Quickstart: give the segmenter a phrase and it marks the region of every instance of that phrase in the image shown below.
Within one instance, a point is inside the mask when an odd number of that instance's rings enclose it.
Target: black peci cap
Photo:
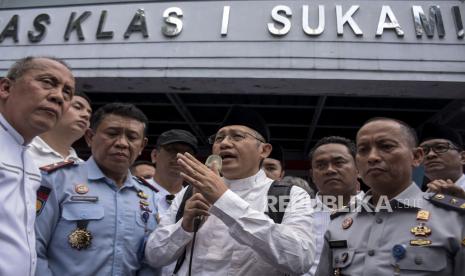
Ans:
[[[424,125],[424,126],[421,132],[420,139],[420,143],[428,140],[435,139],[444,139],[448,140],[458,147],[463,148],[463,142],[461,137],[458,132],[451,128],[444,125],[439,124],[435,123],[428,123]]]
[[[259,113],[254,110],[250,108],[236,105],[233,105],[225,117],[219,128],[232,125],[240,125],[248,127],[256,131],[263,136],[266,142],[268,142],[270,138],[269,130],[264,119]]]

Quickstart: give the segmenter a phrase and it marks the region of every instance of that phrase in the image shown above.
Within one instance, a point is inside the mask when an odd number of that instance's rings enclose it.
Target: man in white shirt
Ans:
[[[355,164],[355,156],[356,152],[355,145],[352,141],[343,137],[331,136],[320,139],[311,150],[309,154],[310,162],[311,166],[310,173],[312,180],[318,189],[315,199],[312,199],[314,210],[314,231],[316,238],[316,254],[315,261],[310,270],[306,275],[315,275],[319,261],[324,242],[324,235],[330,222],[330,216],[333,211],[348,205],[351,200],[356,196],[361,198],[364,192],[359,192],[358,171]]]
[[[425,175],[430,182],[427,185],[429,191],[449,194],[460,197],[465,198],[465,177],[463,169],[465,162],[465,153],[461,136],[454,130],[444,125],[429,123],[423,127],[420,139],[420,146],[424,152],[423,164],[425,169]]]
[[[75,86],[75,80],[68,66],[58,59],[41,57],[27,57],[16,62],[9,70],[6,77],[0,80],[0,143],[2,147],[2,153],[0,159],[0,212],[1,221],[0,234],[1,245],[0,256],[0,275],[34,275],[37,261],[35,242],[34,224],[36,215],[36,192],[40,184],[40,172],[27,150],[29,144],[34,137],[53,128],[67,110],[73,97]]]
[[[158,190],[157,197],[157,204],[159,215],[162,216],[167,213],[175,197],[183,188],[184,179],[180,174],[180,167],[177,162],[177,154],[188,152],[191,154],[195,154],[198,149],[198,142],[196,137],[188,131],[179,129],[172,129],[162,133],[158,138],[155,147],[151,153],[152,162],[156,163],[157,169],[153,179],[147,180]],[[175,268],[176,260],[172,263],[161,268],[161,276],[171,276]]]
[[[269,138],[268,129],[262,117],[255,111],[244,107],[233,106],[217,132],[208,139],[212,145],[213,154],[219,155],[223,162],[221,173],[224,177],[220,177],[217,166],[213,165],[211,170],[188,153],[178,155],[178,163],[182,168],[182,175],[194,188],[194,194],[185,203],[183,218],[176,222],[176,216],[186,188],[176,197],[167,215],[162,217],[160,227],[150,235],[146,248],[146,257],[151,265],[160,266],[175,261],[186,251],[185,260],[176,275],[270,275],[301,274],[308,271],[313,261],[314,255],[313,222],[309,194],[299,187],[291,187],[289,201],[281,223],[276,223],[266,214],[267,208],[268,190],[273,181],[265,176],[264,171],[260,169],[262,160],[268,156],[272,148],[268,142]],[[203,216],[203,222],[194,236],[194,217]]]
[[[29,150],[33,157],[35,163],[39,167],[71,159],[72,160],[81,160],[72,146],[73,143],[81,138],[89,127],[90,121],[90,117],[92,112],[90,99],[82,92],[76,91],[68,111],[64,113],[60,121],[50,130],[34,138],[31,143]]]

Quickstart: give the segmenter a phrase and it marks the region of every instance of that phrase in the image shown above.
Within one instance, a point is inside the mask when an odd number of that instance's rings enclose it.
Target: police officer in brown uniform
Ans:
[[[371,189],[363,198],[357,202],[358,210],[354,205],[340,210],[332,215],[332,220],[325,235],[325,243],[316,275],[435,275],[463,275],[465,268],[465,200],[441,194],[424,194],[412,181],[412,168],[419,165],[423,157],[422,149],[416,147],[417,143],[415,132],[405,123],[390,118],[376,118],[365,123],[357,133],[357,148],[356,161],[361,177]]]

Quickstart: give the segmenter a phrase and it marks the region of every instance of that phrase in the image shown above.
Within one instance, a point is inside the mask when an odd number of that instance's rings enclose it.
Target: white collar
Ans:
[[[24,139],[22,135],[12,126],[10,124],[4,117],[3,114],[0,113],[0,127],[1,127],[8,133],[9,133],[18,144],[23,145],[24,143]]]
[[[41,151],[45,153],[51,153],[59,157],[64,159],[68,159],[79,160],[79,159],[75,150],[71,147],[68,152],[68,156],[63,156],[47,144],[40,136],[36,136],[32,141],[32,144],[36,147]]]
[[[223,178],[225,182],[229,187],[232,191],[237,191],[251,189],[256,186],[261,186],[267,179],[271,181],[272,180],[267,178],[265,173],[261,168],[256,174],[246,178],[240,179],[234,179],[234,180]]]

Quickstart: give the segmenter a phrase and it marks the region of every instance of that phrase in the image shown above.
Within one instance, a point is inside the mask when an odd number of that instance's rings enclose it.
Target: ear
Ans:
[[[279,176],[281,180],[285,175],[285,170],[282,170],[280,176]]]
[[[261,150],[260,156],[262,160],[263,160],[269,156],[272,150],[272,145],[268,143],[263,143],[261,146],[262,149]]]
[[[155,148],[154,148],[151,153],[151,159],[152,163],[156,163],[158,152],[159,151]]]
[[[0,99],[5,100],[7,99],[10,94],[10,91],[12,82],[10,79],[6,78],[1,78],[0,81]]]
[[[358,178],[357,177],[356,184],[356,188],[357,192],[360,192],[361,190],[361,184]]]
[[[413,164],[412,162],[413,167],[418,167],[423,162],[424,154],[424,153],[421,147],[417,147],[412,149],[413,159]]]
[[[144,137],[141,148],[139,153],[139,157],[141,155],[143,150],[146,146],[148,142],[148,138],[146,137]]]
[[[465,165],[465,151],[461,151],[460,154],[460,158],[462,166],[463,165]]]
[[[89,128],[88,128],[85,133],[84,135],[86,143],[87,143],[88,147],[90,147],[91,149],[92,142],[95,134],[93,130]]]

